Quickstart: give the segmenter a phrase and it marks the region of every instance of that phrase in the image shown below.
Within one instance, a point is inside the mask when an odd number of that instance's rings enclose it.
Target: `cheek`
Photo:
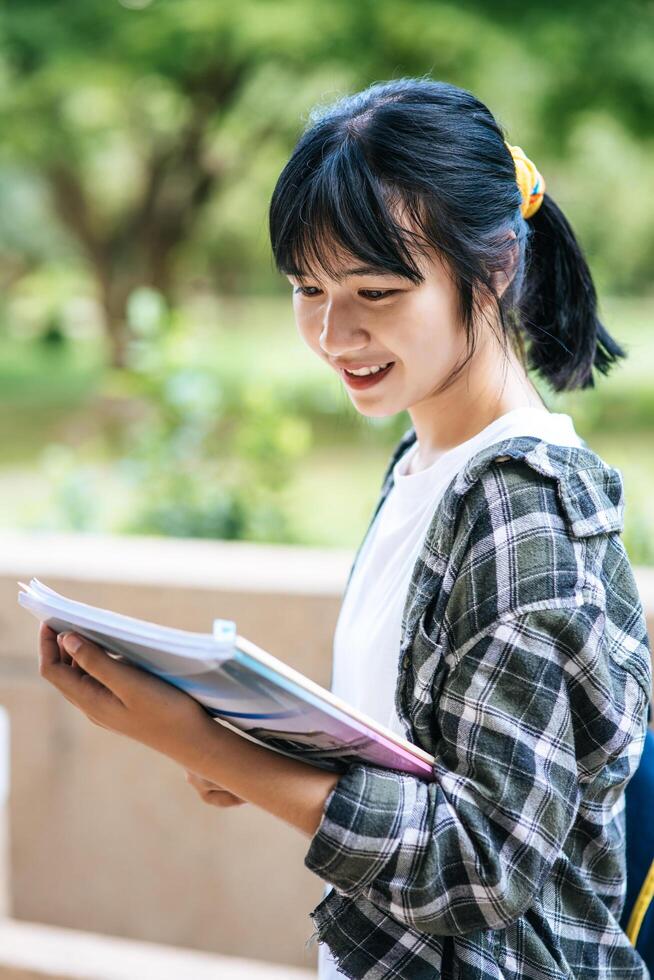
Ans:
[[[465,333],[456,320],[448,297],[440,291],[433,290],[422,295],[409,305],[403,318],[406,330],[405,335],[408,339],[407,350],[415,360],[424,359],[425,370],[433,370],[434,366],[446,366],[459,357],[465,346]]]
[[[297,332],[300,337],[312,350],[316,348],[319,331],[316,331],[314,327],[313,318],[307,314],[306,309],[302,309],[299,304],[293,303],[294,315]]]

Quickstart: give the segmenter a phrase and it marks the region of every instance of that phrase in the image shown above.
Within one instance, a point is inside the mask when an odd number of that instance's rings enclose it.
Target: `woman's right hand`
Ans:
[[[219,807],[229,807],[249,802],[233,794],[217,784],[187,769],[186,771],[186,779],[196,790],[204,802]]]

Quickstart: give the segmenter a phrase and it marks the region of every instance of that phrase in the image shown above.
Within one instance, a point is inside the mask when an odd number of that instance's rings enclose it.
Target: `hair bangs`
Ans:
[[[271,209],[270,231],[275,262],[280,272],[302,279],[319,278],[321,272],[338,282],[343,278],[342,271],[353,259],[367,267],[401,276],[418,283],[424,278],[415,260],[415,252],[424,251],[425,235],[399,223],[395,215],[401,211],[410,218],[410,225],[421,227],[421,215],[416,203],[400,194],[399,189],[384,182],[371,172],[358,141],[345,139],[340,146],[325,154],[314,167],[306,167],[306,161],[298,161],[299,166],[282,175],[276,191],[276,206]]]

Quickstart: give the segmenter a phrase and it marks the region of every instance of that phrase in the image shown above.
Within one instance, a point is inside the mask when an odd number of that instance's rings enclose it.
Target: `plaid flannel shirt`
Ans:
[[[528,436],[508,438],[477,453],[456,475],[435,511],[413,571],[404,607],[395,704],[407,738],[434,756],[434,782],[370,765],[352,764],[327,796],[322,816],[304,859],[304,865],[334,887],[310,914],[317,929],[308,941],[326,942],[344,976],[361,980],[449,978],[453,980],[570,980],[651,980],[649,971],[618,924],[626,893],[624,789],[637,767],[644,744],[652,682],[651,660],[643,610],[621,536],[624,506],[622,477],[587,447],[562,447]],[[417,437],[412,426],[395,447],[369,527],[392,486],[392,465]]]

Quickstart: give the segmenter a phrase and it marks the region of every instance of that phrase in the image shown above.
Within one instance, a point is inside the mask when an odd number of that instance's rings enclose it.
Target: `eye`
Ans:
[[[388,290],[378,290],[370,289],[368,290],[359,290],[360,294],[373,301],[377,301],[395,293],[399,292],[399,290],[390,289]]]
[[[359,294],[374,302],[400,292],[400,289],[360,289]],[[316,293],[311,293],[306,290],[315,289],[318,294],[320,291],[317,286],[296,286],[293,290],[294,293],[300,293],[301,296],[306,296],[311,297],[316,295]]]

